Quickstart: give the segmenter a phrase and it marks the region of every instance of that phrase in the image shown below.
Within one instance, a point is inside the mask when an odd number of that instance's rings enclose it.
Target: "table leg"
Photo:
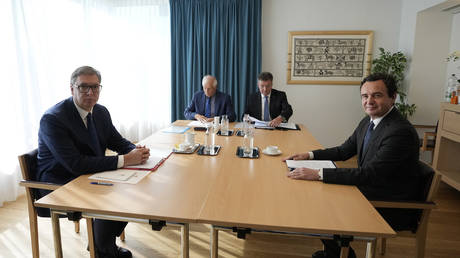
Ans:
[[[53,233],[55,252],[55,254],[56,258],[62,258],[63,256],[62,249],[61,236],[60,232],[59,215],[55,212],[52,209],[51,212],[51,216]]]
[[[188,258],[189,256],[189,225],[188,223],[184,223],[181,228],[181,247],[182,257],[184,258]]]
[[[341,248],[341,252],[340,257],[343,258],[348,258],[349,252],[349,246],[342,246]]]
[[[377,239],[372,240],[374,241],[367,242],[366,254],[366,258],[374,258],[376,253]]]
[[[90,255],[91,258],[95,258],[96,257],[95,250],[94,233],[93,223],[93,219],[91,218],[86,218],[87,229],[88,233],[88,243],[89,247]]]
[[[211,233],[210,237],[211,247],[210,253],[211,251],[211,258],[217,258],[218,256],[218,229],[216,229],[212,224],[211,226]]]

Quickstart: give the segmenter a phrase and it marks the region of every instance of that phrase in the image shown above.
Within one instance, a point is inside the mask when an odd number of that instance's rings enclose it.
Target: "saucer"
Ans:
[[[282,152],[282,151],[278,149],[277,152],[271,153],[267,152],[267,149],[265,149],[261,152],[267,155],[274,156],[280,155]]]

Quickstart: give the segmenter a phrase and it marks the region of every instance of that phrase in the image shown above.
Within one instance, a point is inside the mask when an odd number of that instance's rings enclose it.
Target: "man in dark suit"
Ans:
[[[217,91],[217,79],[213,76],[209,75],[205,75],[202,80],[203,90],[195,93],[193,97],[191,102],[185,110],[183,115],[189,120],[193,120],[195,119],[204,123],[213,121],[214,116],[218,116],[227,115],[230,122],[235,121],[236,117],[233,106],[232,101],[230,96],[224,93]]]
[[[416,132],[412,125],[404,118],[394,106],[397,88],[394,78],[386,74],[372,74],[364,79],[361,84],[361,98],[363,107],[368,116],[363,118],[353,133],[341,146],[293,155],[283,160],[292,159],[296,160],[307,159],[342,161],[357,155],[358,168],[338,168],[332,169],[326,168],[318,170],[305,168],[298,168],[288,173],[288,177],[293,179],[314,180],[321,180],[325,183],[356,185],[367,198],[373,200],[383,199],[388,200],[416,200],[418,192],[419,172],[418,168],[419,150],[419,140]],[[380,215],[396,230],[411,228],[414,222],[414,210],[379,209]],[[325,246],[325,251],[317,251],[312,257],[340,257],[340,248],[334,240],[322,240]],[[349,257],[356,257],[354,252],[351,248]]]
[[[89,66],[84,66],[77,69],[72,73],[70,87],[72,97],[60,102],[45,112],[40,121],[38,156],[38,177],[39,181],[64,184],[81,175],[103,171],[112,170],[125,166],[145,163],[149,156],[149,149],[136,146],[122,137],[113,125],[108,111],[104,106],[97,104],[101,88],[101,77],[100,72]],[[116,246],[115,241],[116,236],[119,236],[126,226],[126,222],[109,221],[95,219],[94,224],[95,243],[98,257],[131,257],[131,251]],[[107,148],[117,152],[119,156],[104,156]],[[46,195],[50,191],[42,191],[40,195]]]
[[[269,125],[275,127],[283,122],[287,122],[292,115],[293,111],[291,106],[288,102],[285,92],[272,89],[273,75],[268,72],[262,72],[258,77],[258,85],[259,91],[250,95],[247,100],[244,114],[249,114],[250,116],[263,121],[270,121]]]

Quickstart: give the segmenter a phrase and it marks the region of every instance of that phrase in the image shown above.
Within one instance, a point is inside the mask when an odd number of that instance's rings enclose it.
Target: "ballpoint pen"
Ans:
[[[89,184],[100,185],[109,186],[113,186],[113,183],[99,182],[92,182]]]

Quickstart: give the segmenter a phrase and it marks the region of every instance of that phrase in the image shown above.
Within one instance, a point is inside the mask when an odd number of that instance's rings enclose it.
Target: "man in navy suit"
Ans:
[[[203,90],[195,93],[193,97],[191,102],[185,110],[184,113],[185,118],[189,120],[193,120],[195,119],[204,123],[213,121],[214,116],[227,115],[230,122],[235,121],[236,117],[233,106],[232,101],[230,96],[224,93],[217,91],[217,79],[213,76],[209,75],[205,75],[202,80]]]
[[[258,85],[259,91],[250,95],[247,99],[245,110],[245,114],[249,114],[250,116],[263,121],[269,121],[269,125],[275,127],[283,122],[287,122],[292,115],[293,111],[291,106],[288,102],[285,92],[272,89],[273,75],[268,72],[262,72],[258,77]]]
[[[77,69],[72,73],[70,87],[72,97],[60,102],[45,112],[40,121],[38,155],[38,177],[39,181],[64,184],[81,175],[110,170],[114,170],[123,166],[141,164],[145,163],[150,156],[148,148],[138,147],[122,137],[113,125],[108,111],[104,106],[97,104],[102,86],[100,72],[91,67],[84,66]],[[116,246],[115,239],[124,229],[127,223],[121,222],[95,219],[94,224],[94,230],[96,250],[98,257],[133,257],[129,250]],[[107,148],[117,152],[119,156],[104,156]],[[50,191],[41,191],[41,195],[46,195]]]
[[[358,163],[358,168],[325,168],[320,170],[305,168],[298,168],[288,173],[288,178],[306,180],[321,180],[325,183],[356,185],[363,194],[370,200],[416,200],[419,192],[419,187],[420,170],[418,165],[419,153],[419,140],[416,132],[412,125],[401,115],[394,105],[397,94],[397,87],[393,77],[386,74],[372,74],[363,80],[360,87],[362,105],[368,116],[363,118],[353,133],[341,146],[293,155],[284,159],[302,160],[306,159],[342,161],[357,155]],[[377,209],[383,218],[396,230],[406,230],[412,228],[416,222],[416,211],[400,209]],[[334,240],[322,240],[325,246],[325,251],[317,251],[312,257],[317,258],[328,257],[340,257],[340,248]],[[356,257],[354,251],[350,248],[349,257]]]

